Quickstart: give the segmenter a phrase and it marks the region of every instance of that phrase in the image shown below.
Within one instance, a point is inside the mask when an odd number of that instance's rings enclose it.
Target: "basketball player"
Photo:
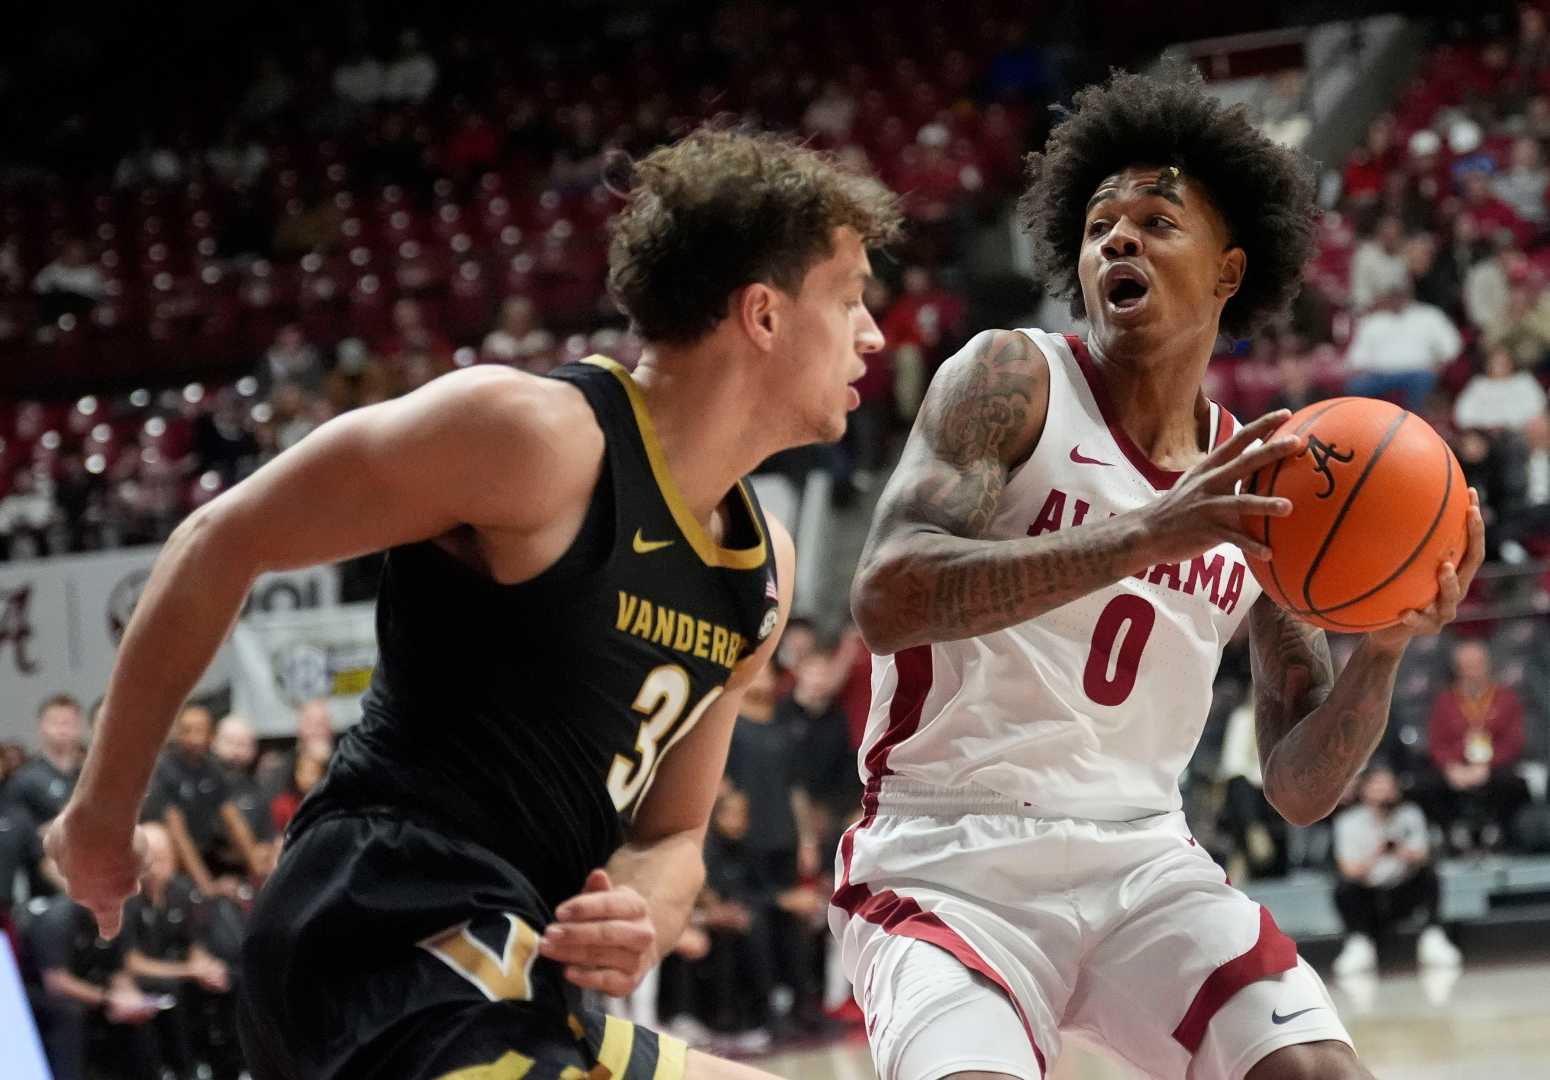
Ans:
[[[1436,603],[1364,638],[1336,680],[1324,636],[1259,597],[1241,553],[1269,554],[1238,525],[1241,512],[1287,515],[1286,501],[1234,493],[1252,469],[1301,451],[1298,439],[1269,436],[1286,412],[1241,427],[1200,388],[1220,330],[1242,336],[1289,305],[1310,247],[1313,185],[1306,162],[1258,135],[1241,111],[1221,108],[1196,80],[1122,75],[1080,93],[1041,154],[1032,154],[1022,211],[1055,287],[1071,287],[1092,328],[1086,341],[1032,330],[981,332],[941,368],[878,511],[853,589],[853,611],[875,659],[872,712],[861,753],[865,816],[842,839],[831,917],[884,1080],[1043,1076],[1066,1031],[1094,1040],[1150,1077],[1340,1078],[1366,1076],[1320,981],[1267,913],[1231,887],[1185,826],[1178,782],[1202,731],[1223,646],[1249,617],[1265,795],[1290,821],[1305,826],[1328,814],[1383,732],[1397,665],[1410,637],[1446,624],[1482,558],[1482,521],[1472,501],[1467,557],[1440,570]]]
[[[98,734],[74,799],[48,841],[76,895],[114,935],[138,865],[131,827],[167,723],[213,654],[256,574],[389,548],[378,601],[379,659],[359,724],[342,738],[325,778],[299,811],[276,870],[253,912],[240,975],[244,1046],[261,1080],[361,1077],[701,1078],[763,1075],[581,1007],[581,988],[622,996],[679,937],[703,878],[702,845],[742,691],[773,651],[790,599],[794,557],[787,532],[764,517],[743,475],[774,450],[842,435],[863,360],[882,340],[860,297],[870,270],[865,245],[890,239],[900,223],[895,198],[875,182],[774,137],[707,129],[643,159],[611,244],[610,287],[648,347],[635,375],[601,357],[540,378],[493,366],[452,373],[405,397],[336,419],[179,526],[160,557],[119,652]]]

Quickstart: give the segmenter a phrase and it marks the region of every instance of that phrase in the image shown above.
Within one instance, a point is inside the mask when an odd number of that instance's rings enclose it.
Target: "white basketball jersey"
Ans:
[[[1207,715],[1223,647],[1261,592],[1236,545],[1222,544],[1187,563],[1158,565],[1011,628],[970,639],[916,647],[873,660],[872,704],[859,762],[872,799],[887,776],[944,788],[975,786],[1017,799],[1052,816],[1122,821],[1180,808],[1178,781],[1196,746]],[[1142,507],[1160,497],[1181,475],[1154,466],[1125,434],[1081,339],[1025,329],[1049,361],[1050,384],[1046,423],[1034,454],[1010,475],[986,538],[1007,539],[1072,528]],[[1237,430],[1235,418],[1213,402],[1210,429],[1216,446]]]

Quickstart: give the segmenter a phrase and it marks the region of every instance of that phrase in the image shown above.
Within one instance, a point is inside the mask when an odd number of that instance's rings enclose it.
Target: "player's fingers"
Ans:
[[[614,887],[605,869],[599,868],[590,872],[583,887],[583,893],[607,892]]]
[[[598,947],[561,946],[547,947],[541,944],[539,954],[552,961],[567,966],[602,968],[623,971],[631,971],[640,966],[642,957],[639,952],[627,949]]]
[[[1235,482],[1245,479],[1257,471],[1284,459],[1302,452],[1305,444],[1301,436],[1286,434],[1274,438],[1234,458],[1224,461],[1216,467],[1214,474],[1220,482]]]
[[[1256,516],[1287,517],[1294,511],[1291,500],[1281,497],[1272,497],[1252,495],[1225,496],[1219,504],[1228,514],[1239,516]]]
[[[1485,530],[1476,489],[1470,488],[1470,505],[1467,515],[1468,545],[1460,569],[1460,576],[1463,583],[1462,588],[1466,591],[1483,561],[1485,553]]]
[[[625,947],[639,951],[649,946],[654,940],[654,930],[645,921],[629,920],[600,920],[563,924],[552,924],[545,929],[542,941],[555,944],[591,946],[595,945]]]
[[[1255,441],[1266,437],[1292,415],[1288,410],[1283,409],[1269,413],[1242,427],[1227,441],[1210,452],[1202,462],[1203,467],[1212,468],[1222,463],[1236,458],[1250,445]]]
[[[564,923],[610,919],[631,919],[646,915],[648,910],[643,898],[632,890],[615,888],[608,891],[583,893],[564,902],[556,910],[556,919]]]
[[[1216,530],[1215,539],[1219,542],[1226,542],[1236,545],[1246,554],[1261,561],[1268,561],[1271,557],[1271,548],[1260,540],[1238,529],[1223,524]]]

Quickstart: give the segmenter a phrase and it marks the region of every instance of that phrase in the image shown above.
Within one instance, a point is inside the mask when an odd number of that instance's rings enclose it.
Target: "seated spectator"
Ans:
[[[1358,780],[1359,802],[1338,813],[1334,821],[1334,852],[1339,875],[1334,897],[1346,934],[1344,946],[1332,965],[1336,975],[1347,976],[1374,969],[1377,959],[1376,945],[1396,924],[1418,910],[1424,913],[1425,925],[1417,941],[1417,959],[1422,965],[1457,966],[1461,956],[1438,924],[1439,882],[1430,858],[1427,823],[1420,809],[1412,803],[1401,803],[1394,773],[1384,764],[1371,765]]]
[[[12,924],[11,909],[20,881],[31,882],[38,877],[44,861],[40,834],[27,816],[14,808],[0,808],[0,935],[4,935]],[[31,891],[30,884],[23,895]]]
[[[283,753],[271,752],[265,754],[258,767],[259,784],[272,796],[291,787],[298,757],[311,756],[326,765],[333,753],[335,739],[332,727],[332,715],[328,701],[314,698],[303,702],[297,709],[297,731],[295,746]]]
[[[57,256],[34,276],[32,287],[39,300],[38,312],[41,323],[51,324],[67,313],[84,318],[107,294],[107,282],[100,268],[90,257],[84,244],[72,239],[62,247]]]
[[[53,496],[53,483],[46,471],[25,467],[14,472],[10,489],[0,500],[0,550],[5,550],[11,559],[22,559],[44,554],[49,547],[46,532],[61,521],[61,511]]]
[[[141,991],[124,965],[125,941],[123,935],[110,941],[100,938],[91,912],[61,895],[24,926],[23,942],[39,980],[34,1012],[54,1080],[86,1080],[90,1069],[109,1064],[133,1077],[160,1076],[155,1034],[147,1025],[159,1012],[159,1003]],[[89,1062],[88,1046],[98,1051]]]
[[[741,1048],[756,1052],[769,1046],[770,999],[775,986],[776,951],[770,928],[771,894],[753,856],[746,848],[750,818],[748,798],[734,788],[725,787],[716,802],[707,836],[705,853],[706,883],[697,904],[695,923],[709,933],[712,945],[703,965],[710,984],[708,1022],[719,1031],[742,1033]]]
[[[500,363],[528,369],[528,362],[553,346],[553,337],[540,323],[536,306],[530,298],[523,296],[510,296],[502,302],[497,325],[484,338],[480,347],[480,359],[485,362]]]
[[[223,895],[236,900],[243,892],[243,882],[235,876],[218,877],[209,867],[217,861],[222,831],[240,854],[241,868],[255,880],[261,879],[267,867],[243,816],[232,802],[225,775],[210,754],[212,720],[209,710],[200,705],[187,705],[174,721],[171,743],[159,758],[141,819],[160,822],[167,828],[179,857],[179,865],[205,897]]]
[[[1520,488],[1514,501],[1501,512],[1498,529],[1502,558],[1511,563],[1522,563],[1528,559],[1528,545],[1544,545],[1550,538],[1550,414],[1542,414],[1527,422],[1522,431],[1523,455]]]
[[[1454,220],[1453,241],[1447,255],[1458,270],[1462,288],[1461,298],[1464,315],[1469,325],[1481,330],[1503,319],[1509,297],[1509,268],[1520,274],[1518,267],[1526,267],[1526,258],[1509,243],[1494,242],[1480,237],[1473,220],[1465,215]]]
[[[1351,288],[1350,302],[1353,310],[1359,313],[1367,311],[1382,298],[1410,281],[1404,250],[1403,224],[1397,216],[1389,215],[1379,220],[1372,236],[1358,245],[1352,259],[1350,274]]]
[[[394,101],[417,105],[422,104],[430,97],[436,86],[439,70],[435,59],[423,48],[417,31],[407,28],[399,36],[399,56],[386,65],[383,73],[382,98],[388,101]]]
[[[245,820],[260,850],[261,862],[271,868],[278,853],[269,802],[256,778],[257,740],[251,724],[243,716],[233,713],[223,718],[217,725],[212,745],[212,752],[226,779],[230,800]],[[216,859],[219,866],[211,865],[216,874],[242,874],[241,852],[228,842],[217,848]]]
[[[272,798],[269,805],[272,825],[277,834],[283,834],[294,817],[302,802],[321,779],[326,769],[327,762],[309,744],[301,744],[290,761],[292,770],[284,788]]]
[[[1547,222],[1546,194],[1550,186],[1550,170],[1544,166],[1540,144],[1533,138],[1519,138],[1513,142],[1509,167],[1492,178],[1490,184],[1492,191],[1514,211],[1518,217],[1536,228],[1542,228]]]
[[[1539,369],[1550,356],[1550,293],[1523,268],[1509,271],[1511,278],[1505,300],[1495,319],[1482,326],[1482,340],[1487,348],[1503,347],[1510,353],[1517,367],[1529,370]]]
[[[319,350],[306,339],[303,329],[298,324],[288,324],[279,328],[274,341],[265,353],[262,368],[263,384],[269,387],[285,384],[294,384],[309,392],[316,392],[321,388],[324,374]]]
[[[1393,392],[1409,410],[1418,412],[1437,382],[1439,369],[1457,357],[1463,346],[1461,334],[1444,312],[1433,306],[1413,300],[1408,281],[1383,296],[1376,307],[1358,320],[1346,357],[1352,371],[1347,383],[1347,392],[1361,396],[1381,396]]]
[[[1473,168],[1463,172],[1459,182],[1461,199],[1459,214],[1473,219],[1481,235],[1488,238],[1496,238],[1506,233],[1516,245],[1522,247],[1532,243],[1534,228],[1519,216],[1510,205],[1495,194],[1492,188],[1489,174],[1484,168]]]
[[[1482,642],[1465,641],[1453,650],[1454,684],[1439,694],[1428,721],[1428,750],[1432,768],[1416,783],[1415,794],[1431,819],[1442,827],[1455,851],[1471,850],[1477,842],[1493,850],[1501,845],[1517,812],[1530,796],[1525,781],[1514,769],[1524,747],[1523,705],[1514,690],[1493,680],[1489,650]]]
[[[1505,346],[1499,345],[1487,351],[1485,370],[1471,377],[1456,400],[1453,415],[1455,424],[1460,428],[1490,431],[1520,430],[1531,420],[1544,414],[1547,404],[1546,392],[1534,376],[1515,367],[1511,354]]]
[[[210,1009],[222,1014],[226,1046],[234,1044],[235,1027],[230,998],[231,979],[227,964],[212,954],[205,945],[203,921],[207,910],[195,894],[190,881],[176,873],[177,861],[169,833],[155,822],[145,826],[146,860],[139,893],[127,899],[123,924],[124,968],[142,991],[173,1000],[175,1007],[159,1012],[153,1023],[158,1038],[161,1064],[184,1077],[208,1069],[208,1048],[202,1023]]]
[[[80,704],[69,694],[56,694],[46,699],[38,709],[37,724],[39,753],[22,764],[4,787],[0,810],[7,806],[17,808],[35,830],[44,827],[63,809],[74,789],[85,752],[85,727]]]
[[[1233,855],[1228,866],[1239,864],[1241,871],[1229,871],[1235,880],[1244,872],[1253,879],[1284,876],[1288,867],[1286,820],[1273,810],[1263,793],[1263,777],[1258,753],[1252,694],[1228,714],[1216,778],[1225,785],[1225,797],[1220,816],[1221,827],[1233,840]]]

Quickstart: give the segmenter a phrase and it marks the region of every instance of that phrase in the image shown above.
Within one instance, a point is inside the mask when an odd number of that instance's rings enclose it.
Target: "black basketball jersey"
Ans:
[[[324,780],[301,808],[293,832],[333,810],[383,807],[482,844],[519,867],[551,906],[579,890],[589,869],[602,865],[624,839],[624,826],[651,785],[664,758],[714,704],[733,668],[774,629],[777,603],[775,564],[762,512],[746,479],[729,496],[725,546],[716,544],[689,512],[667,468],[638,389],[628,371],[612,361],[598,357],[553,372],[583,392],[606,438],[603,467],[577,539],[554,565],[529,582],[502,586],[427,541],[392,549],[387,556],[377,604],[379,656],[359,723],[343,737]]]

